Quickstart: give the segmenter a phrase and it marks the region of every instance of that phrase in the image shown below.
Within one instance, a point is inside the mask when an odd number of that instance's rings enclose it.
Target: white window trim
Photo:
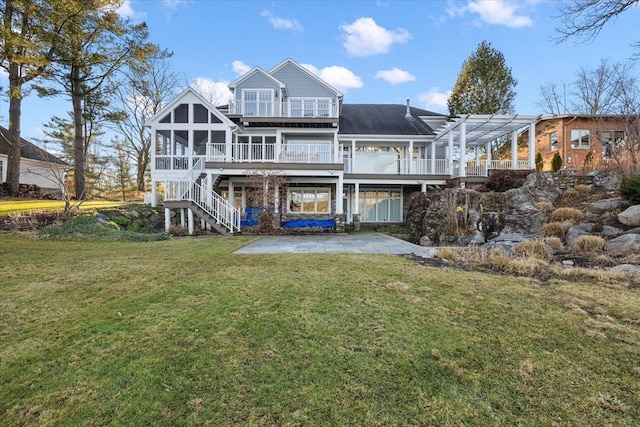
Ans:
[[[590,149],[591,143],[591,133],[590,129],[571,129],[570,132],[571,137],[570,142],[571,148],[574,149]],[[574,145],[573,141],[574,141],[573,135],[572,135],[574,131],[577,132],[587,132],[579,137],[580,141],[585,136],[589,137],[588,138],[588,143],[585,147],[585,145]]]
[[[328,101],[327,113],[327,117],[331,116],[332,98],[328,97],[290,97],[288,100],[289,113],[289,117],[321,117],[318,114],[317,101]],[[292,113],[292,107],[293,101],[303,101],[301,108],[302,110],[302,116],[294,116]],[[304,113],[305,109],[304,105],[304,101],[314,101],[313,115],[307,116]]]
[[[330,187],[296,187],[292,188],[289,188],[287,192],[287,213],[292,214],[310,215],[327,214],[331,214],[332,212],[331,206],[332,194]],[[313,212],[299,211],[295,211],[291,210],[292,192],[296,191],[316,191],[315,205],[315,209]],[[323,212],[317,211],[317,191],[328,192],[328,212]],[[302,204],[301,209],[304,208]]]
[[[247,116],[246,101],[245,97],[247,93],[254,92],[256,93],[256,115],[247,117],[261,117],[259,113],[260,107],[259,109],[260,99],[260,92],[266,92],[270,93],[271,101],[263,101],[271,103],[271,110],[269,116],[273,116],[275,107],[275,89],[242,89],[241,97],[242,107],[242,115]]]

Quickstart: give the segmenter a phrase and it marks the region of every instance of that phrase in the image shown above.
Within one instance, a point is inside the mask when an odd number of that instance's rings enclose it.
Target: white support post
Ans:
[[[485,144],[485,154],[486,160],[485,173],[488,177],[488,172],[491,165],[492,160],[491,147],[491,142],[489,142]]]
[[[276,187],[274,191],[274,213],[277,214],[279,213],[280,201],[280,187]]]
[[[234,188],[234,184],[231,178],[228,181],[228,197],[227,201],[233,206],[235,206],[235,196],[234,192],[235,192]]]
[[[185,208],[181,208],[180,211],[180,223],[181,227],[185,227],[186,223],[185,214]]]
[[[204,219],[202,217],[200,223],[200,228],[203,230],[207,229],[206,228],[206,223]]]
[[[188,231],[189,235],[194,235],[194,216],[193,211],[189,208],[188,210],[187,208],[188,216]]]
[[[359,191],[360,193],[359,187],[359,183],[357,182],[355,183],[354,192],[354,205],[356,205],[352,207],[353,214],[360,214],[359,209]]]
[[[165,208],[164,210],[165,216],[165,232],[169,233],[170,229],[171,221],[171,212],[169,208]]]
[[[517,163],[518,157],[518,148],[517,135],[517,131],[513,131],[511,137],[511,169],[517,169],[518,167]]]
[[[528,150],[529,159],[529,167],[532,169],[536,169],[535,160],[536,145],[535,138],[535,122],[532,122],[529,126]]]
[[[333,159],[334,159],[332,163],[341,163],[341,157],[342,153],[340,151],[340,145],[339,147],[337,132],[336,133],[335,131],[333,140],[334,152]]]
[[[350,173],[354,173],[355,169],[356,161],[355,155],[356,157],[356,142],[357,141],[353,140],[351,142],[351,154]]]
[[[230,131],[226,131],[225,134],[225,162],[227,163],[231,163],[232,161],[232,150],[233,142],[235,135]]]
[[[152,180],[151,183],[151,207],[157,207],[157,184],[155,180]],[[1,176],[0,179],[2,178]]]
[[[478,146],[475,146],[474,149],[475,162],[475,166],[478,167],[480,165],[479,150]]]
[[[276,140],[274,152],[274,162],[277,163],[280,161],[280,157],[282,146],[282,134],[281,130],[277,129],[276,132]]]
[[[431,174],[436,174],[436,167],[435,148],[436,148],[435,141],[433,141],[430,146],[430,155],[431,159],[430,160],[431,164],[430,171]],[[425,192],[424,189],[423,192]]]
[[[448,135],[448,174],[452,176],[453,176],[453,169],[454,161],[453,154],[454,142],[454,138],[452,130],[451,129]]]
[[[343,173],[339,173],[336,186],[336,214],[338,215],[342,215],[343,213],[343,195],[344,189],[343,191],[344,184]]]
[[[422,193],[426,193],[427,189],[427,185],[426,182],[422,182],[421,185],[421,191]]]
[[[466,177],[466,124],[463,120],[459,128],[460,136],[460,148],[459,159],[459,177]]]
[[[414,159],[413,151],[414,153],[413,145],[413,141],[412,139],[409,143],[408,154],[405,158],[407,162],[406,171],[406,173],[411,174],[412,172],[416,172],[411,170],[411,165]]]

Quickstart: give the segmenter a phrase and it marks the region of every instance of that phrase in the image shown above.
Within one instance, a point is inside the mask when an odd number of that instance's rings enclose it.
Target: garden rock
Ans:
[[[597,214],[601,214],[619,209],[624,209],[630,206],[629,202],[621,198],[611,198],[592,203],[587,206],[587,210],[592,213]]]
[[[592,234],[594,227],[595,223],[583,223],[578,225],[570,227],[567,231],[566,236],[566,240],[567,244],[571,245],[577,238],[584,235],[588,235]]]
[[[607,243],[607,248],[609,252],[615,255],[622,255],[629,254],[635,252],[640,244],[640,234],[626,234],[610,240]]]
[[[429,237],[425,235],[420,238],[419,245],[422,246],[433,246],[433,242]]]
[[[546,214],[535,208],[531,207],[527,209],[527,208],[514,209],[510,211],[505,215],[504,220],[505,224],[501,234],[520,234],[534,238],[540,235],[543,224],[546,222],[547,218]]]
[[[625,225],[633,227],[640,227],[640,205],[634,205],[629,207],[619,214],[618,215],[618,221]]]
[[[613,171],[594,171],[589,174],[593,176],[593,185],[597,187],[612,191],[617,190],[622,182],[622,177],[620,173]]]
[[[640,267],[636,265],[630,264],[621,264],[613,267],[612,266],[610,270],[616,272],[627,272],[635,274],[640,274]]]
[[[514,233],[510,234],[503,234],[492,240],[483,245],[483,248],[489,250],[497,247],[501,249],[508,255],[513,256],[515,253],[514,249],[515,245],[523,241],[532,240],[520,234]]]

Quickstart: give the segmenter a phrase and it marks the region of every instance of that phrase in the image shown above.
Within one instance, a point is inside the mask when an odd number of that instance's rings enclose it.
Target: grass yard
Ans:
[[[58,200],[45,200],[21,198],[0,198],[0,216],[16,213],[20,213],[38,211],[62,211],[64,208],[64,201]],[[127,202],[115,201],[93,200],[83,202],[80,206],[81,210],[103,208],[118,206],[125,204]]]
[[[637,426],[640,418],[640,289],[627,289],[601,283],[539,282],[527,279],[425,267],[400,257],[383,255],[231,255],[232,251],[251,240],[247,237],[188,238],[146,243],[36,239],[0,233],[0,425],[46,426],[53,425],[176,426],[267,425],[602,426]]]

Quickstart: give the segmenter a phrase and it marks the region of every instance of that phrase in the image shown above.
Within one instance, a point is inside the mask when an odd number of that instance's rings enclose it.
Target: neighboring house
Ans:
[[[429,185],[444,185],[449,178],[471,175],[486,175],[489,169],[502,167],[533,169],[533,156],[527,161],[493,161],[489,159],[459,162],[460,152],[466,153],[468,148],[487,146],[492,140],[505,134],[516,135],[516,130],[533,125],[538,116],[466,116],[450,121],[443,115],[407,105],[371,104],[343,104],[343,94],[291,59],[287,59],[269,71],[255,67],[229,85],[233,95],[230,105],[216,108],[191,88],[185,90],[147,122],[152,134],[152,200],[157,202],[159,189],[164,189],[164,203],[167,228],[170,207],[187,208],[189,228],[192,233],[195,216],[221,231],[238,231],[241,225],[240,218],[249,206],[253,177],[266,171],[287,176],[287,185],[272,201],[273,209],[285,226],[301,219],[334,221],[338,230],[346,223],[402,223],[409,195],[416,191],[426,192]],[[180,218],[185,221],[184,209]]]
[[[627,120],[624,116],[614,115],[559,115],[540,119],[536,124],[536,143],[537,151],[541,153],[544,161],[543,170],[551,170],[551,160],[557,152],[563,160],[563,168],[587,172],[594,169],[611,165],[612,157],[617,147],[626,137]]]
[[[23,138],[21,138],[20,179],[20,184],[37,185],[43,194],[61,194],[64,182],[62,178],[68,165],[67,163]],[[0,126],[0,181],[6,184],[8,161],[8,155],[10,147],[8,129]]]

